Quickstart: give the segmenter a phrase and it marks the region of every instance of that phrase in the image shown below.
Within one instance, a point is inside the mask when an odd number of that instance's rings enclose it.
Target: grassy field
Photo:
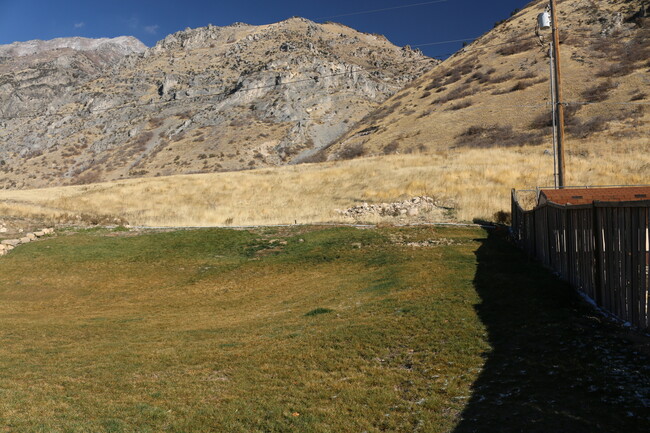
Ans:
[[[71,232],[20,247],[0,260],[0,432],[434,432],[509,431],[640,432],[647,426],[650,379],[646,340],[630,341],[633,336],[603,322],[565,286],[525,259],[499,236],[476,228],[385,228],[375,229],[297,227],[251,231],[211,230],[136,233],[118,229]]]
[[[373,203],[398,201],[421,195],[433,196],[452,209],[443,219],[469,221],[476,219],[491,220],[495,212],[510,209],[510,191],[513,187],[518,189],[552,185],[552,157],[538,147],[525,147],[514,149],[474,149],[431,155],[404,155],[364,158],[356,160],[236,172],[124,180],[116,182],[35,190],[0,190],[0,215],[42,219],[55,222],[100,222],[106,224],[127,220],[131,225],[164,226],[201,226],[279,224],[295,223],[353,222],[335,211],[366,202]],[[567,163],[567,185],[581,185],[644,184],[650,174],[650,153],[634,148],[622,148],[615,151],[609,146],[585,148],[585,156],[569,155]],[[363,221],[378,222],[371,217],[365,217]]]

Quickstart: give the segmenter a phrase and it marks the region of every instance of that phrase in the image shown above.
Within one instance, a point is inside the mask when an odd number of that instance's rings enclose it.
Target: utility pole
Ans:
[[[559,47],[559,35],[556,0],[550,0],[551,23],[552,29],[552,57],[551,61],[553,66],[554,100],[555,107],[554,111],[557,142],[557,183],[556,187],[561,189],[565,187],[565,168],[564,149],[565,145],[564,128],[564,107],[562,95],[561,78],[560,52]]]

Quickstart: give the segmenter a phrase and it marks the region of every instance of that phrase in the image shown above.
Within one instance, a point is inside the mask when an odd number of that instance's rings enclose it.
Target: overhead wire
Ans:
[[[382,12],[401,9],[409,8],[419,6],[441,3],[447,2],[449,0],[435,0],[433,1],[423,2],[392,7],[381,8],[377,9],[361,11],[335,15],[323,17],[320,17],[313,19],[318,21],[327,19],[361,15]]]

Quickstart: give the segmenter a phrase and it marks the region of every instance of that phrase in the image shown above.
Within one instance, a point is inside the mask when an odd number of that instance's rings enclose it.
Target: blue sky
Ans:
[[[435,3],[425,0],[292,0],[280,1],[256,0],[211,1],[203,0],[102,0],[0,0],[0,44],[37,39],[77,36],[96,38],[128,35],[135,36],[150,47],[169,34],[189,27],[194,28],[210,24],[221,26],[240,21],[257,25],[275,22],[294,16],[300,16],[317,21],[336,21],[364,32],[382,34],[397,45],[414,45],[479,36],[493,27],[494,22],[508,17],[515,8],[523,8],[530,0],[440,0]],[[461,43],[420,47],[426,55],[441,56],[461,48]],[[352,13],[390,8],[390,10],[359,14]],[[415,6],[392,9],[409,5]]]

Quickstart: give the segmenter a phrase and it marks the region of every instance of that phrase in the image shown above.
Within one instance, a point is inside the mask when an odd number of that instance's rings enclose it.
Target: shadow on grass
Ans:
[[[476,253],[478,264],[474,285],[482,301],[476,309],[487,330],[492,349],[486,356],[484,368],[472,389],[472,395],[454,433],[479,432],[650,432],[650,363],[645,350],[648,346],[648,339],[632,332],[627,332],[604,320],[579,297],[571,287],[560,281],[536,263],[530,261],[505,239],[505,232],[491,232]]]

